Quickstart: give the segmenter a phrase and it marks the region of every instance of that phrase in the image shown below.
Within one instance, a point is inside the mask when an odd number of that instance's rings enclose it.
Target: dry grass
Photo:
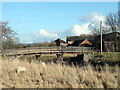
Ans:
[[[49,64],[45,66],[43,66],[39,64],[36,62],[29,63],[25,61],[21,61],[12,63],[8,58],[4,58],[2,64],[3,67],[2,68],[3,72],[2,77],[2,87],[5,88],[94,88],[115,88],[119,87],[120,83],[118,79],[118,75],[120,75],[119,71],[119,67],[109,68],[109,66],[104,67],[104,69],[103,70],[101,66],[102,71],[98,72],[96,69],[89,65],[84,67],[71,67],[69,66],[63,67],[60,65],[55,64],[51,65]],[[18,73],[15,71],[18,66],[24,67],[27,68],[27,71],[25,72]]]

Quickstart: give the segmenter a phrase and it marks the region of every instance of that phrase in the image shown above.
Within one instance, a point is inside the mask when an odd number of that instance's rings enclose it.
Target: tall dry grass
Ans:
[[[2,77],[2,87],[5,88],[115,88],[119,87],[120,83],[119,76],[120,74],[118,65],[117,67],[111,68],[110,67],[106,65],[106,67],[102,68],[101,66],[101,71],[97,71],[95,68],[90,65],[81,67],[69,67],[71,66],[62,67],[61,65],[55,64],[52,65],[48,64],[46,66],[42,66],[42,65],[36,62],[29,63],[26,61],[21,61],[19,60],[12,63],[8,58],[4,58],[3,60],[2,58],[2,68],[3,72]],[[24,67],[28,70],[25,72],[18,73],[15,71],[18,66]]]

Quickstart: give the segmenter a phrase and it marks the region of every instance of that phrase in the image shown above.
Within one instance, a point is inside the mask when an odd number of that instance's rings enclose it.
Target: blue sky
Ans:
[[[19,38],[21,43],[34,42],[41,42],[54,40],[59,37],[60,39],[61,37],[64,41],[66,38],[66,36],[75,35],[85,34],[90,33],[89,26],[95,24],[93,25],[98,25],[99,21],[100,20],[104,20],[104,17],[111,12],[112,12],[116,13],[118,9],[118,3],[116,2],[3,2],[2,5],[2,21],[9,21],[9,26],[15,31],[17,31],[18,35]]]

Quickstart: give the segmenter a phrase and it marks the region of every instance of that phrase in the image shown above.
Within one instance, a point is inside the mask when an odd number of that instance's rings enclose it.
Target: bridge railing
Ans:
[[[89,52],[96,51],[96,48],[94,47],[66,47],[61,49],[63,50],[61,51],[66,52]]]
[[[3,51],[3,53],[4,55],[17,54],[33,53],[38,53],[42,52],[40,53],[45,52],[43,53],[47,52],[45,53],[49,52],[52,53],[52,52],[56,53],[54,52],[74,52],[72,53],[77,52],[92,52],[98,50],[94,47],[77,47],[73,46],[65,47],[56,46],[53,46],[49,47],[39,47],[27,48],[13,49],[8,49]]]

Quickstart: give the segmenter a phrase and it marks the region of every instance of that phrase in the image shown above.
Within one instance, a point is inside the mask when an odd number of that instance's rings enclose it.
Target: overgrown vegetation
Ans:
[[[119,70],[120,68],[118,66],[114,66],[114,68],[109,67],[111,66],[106,65],[103,67],[94,67],[89,64],[87,66],[77,67],[71,66],[73,67],[67,66],[63,67],[59,64],[48,64],[45,66],[41,65],[39,62],[33,61],[32,63],[28,63],[27,60],[16,59],[16,61],[12,63],[13,59],[7,58],[6,57],[2,59],[2,68],[3,72],[2,77],[2,87],[5,88],[120,88],[120,74]],[[28,70],[27,71],[18,73],[16,72],[16,68],[19,67],[19,66],[24,67]]]

